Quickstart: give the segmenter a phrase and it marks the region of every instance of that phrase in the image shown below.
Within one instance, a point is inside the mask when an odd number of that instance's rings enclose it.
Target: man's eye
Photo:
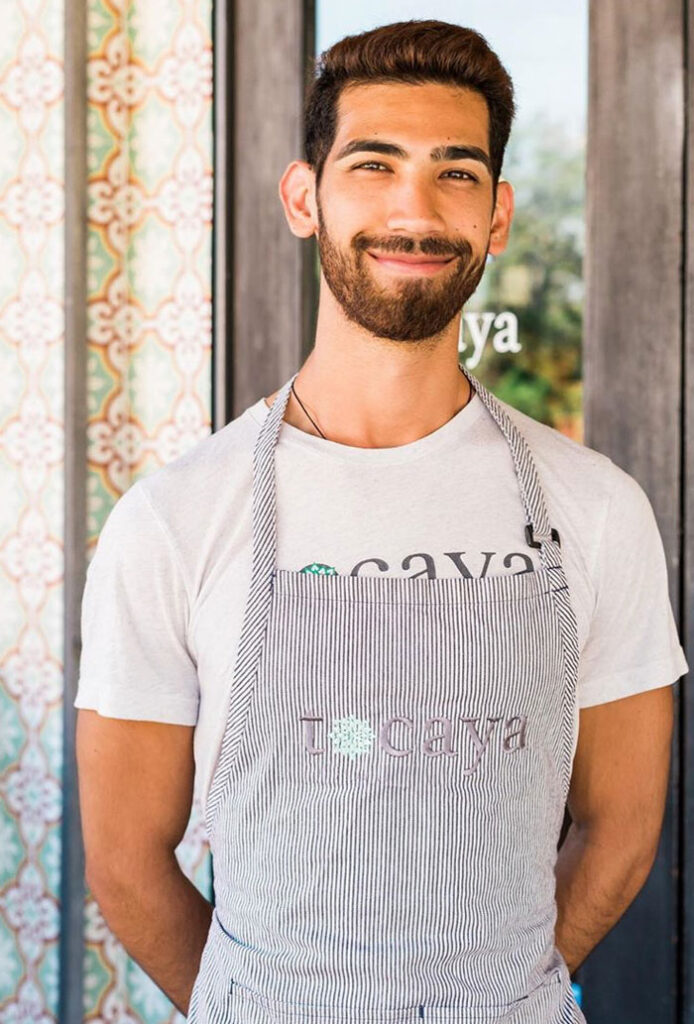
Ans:
[[[469,172],[460,170],[456,170],[455,169],[443,173],[448,174],[463,174],[468,176],[471,180],[475,181],[479,180]]]
[[[388,169],[385,165],[377,161],[367,161],[355,166],[353,169],[360,169],[373,168]],[[446,174],[457,175],[466,175],[471,180],[477,182],[478,180],[474,175],[469,172],[456,169],[452,169],[444,173],[444,177]]]

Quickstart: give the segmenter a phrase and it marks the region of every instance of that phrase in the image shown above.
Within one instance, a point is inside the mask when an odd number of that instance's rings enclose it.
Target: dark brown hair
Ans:
[[[320,181],[325,161],[335,139],[339,95],[347,85],[380,81],[419,83],[433,81],[475,89],[485,98],[489,113],[489,144],[494,196],[515,111],[514,92],[511,78],[483,36],[475,30],[436,20],[410,20],[385,25],[341,39],[313,61],[314,77],[307,90],[304,114],[304,136],[305,158],[315,171],[317,186]]]

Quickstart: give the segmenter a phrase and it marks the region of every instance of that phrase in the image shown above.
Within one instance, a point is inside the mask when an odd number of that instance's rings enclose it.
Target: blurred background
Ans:
[[[608,455],[643,484],[655,509],[668,560],[672,603],[689,660],[694,648],[694,431],[692,425],[694,250],[689,204],[694,191],[692,87],[694,0],[457,0],[354,0],[348,7],[323,0],[0,0],[0,830],[0,1024],[82,1023],[143,1024],[184,1020],[111,933],[85,885],[73,747],[81,597],[86,566],[112,505],[134,481],[174,458],[290,377],[312,348],[318,283],[316,245],[291,236],[276,192],[286,163],[302,155],[301,104],[312,57],[344,35],[396,20],[433,17],[473,27],[484,34],[515,80],[518,110],[502,173],[515,187],[516,209],[508,250],[490,264],[463,315],[459,359],[501,399]],[[658,857],[644,890],[575,975],[589,1024],[694,1024],[694,774],[694,710],[685,677],[675,688],[677,714],[668,805]],[[212,866],[198,806],[177,855],[188,876],[211,899]]]

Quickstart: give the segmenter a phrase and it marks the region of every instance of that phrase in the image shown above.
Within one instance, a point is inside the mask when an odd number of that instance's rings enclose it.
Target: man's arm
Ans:
[[[128,952],[185,1015],[211,921],[212,906],[181,871],[174,852],[185,832],[191,812],[194,774],[193,727],[104,717],[91,710],[78,709],[76,740],[80,804],[85,851],[86,880],[109,926]]]
[[[580,710],[579,733],[568,800],[572,823],[558,854],[555,871],[557,879],[557,904],[556,943],[572,973],[623,914],[645,883],[656,856],[666,803],[674,714],[673,687],[669,685]]]

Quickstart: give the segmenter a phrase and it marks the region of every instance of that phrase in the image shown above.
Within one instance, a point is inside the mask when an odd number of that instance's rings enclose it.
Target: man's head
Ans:
[[[317,60],[317,74],[307,93],[305,115],[306,162],[293,161],[280,181],[280,192],[292,231],[301,236],[317,235],[323,278],[348,318],[377,336],[394,340],[419,340],[439,334],[459,312],[480,281],[488,252],[504,250],[513,209],[512,188],[498,179],[515,109],[511,79],[482,36],[473,30],[437,21],[411,21],[388,25],[340,40]],[[425,256],[439,263],[424,265]]]

